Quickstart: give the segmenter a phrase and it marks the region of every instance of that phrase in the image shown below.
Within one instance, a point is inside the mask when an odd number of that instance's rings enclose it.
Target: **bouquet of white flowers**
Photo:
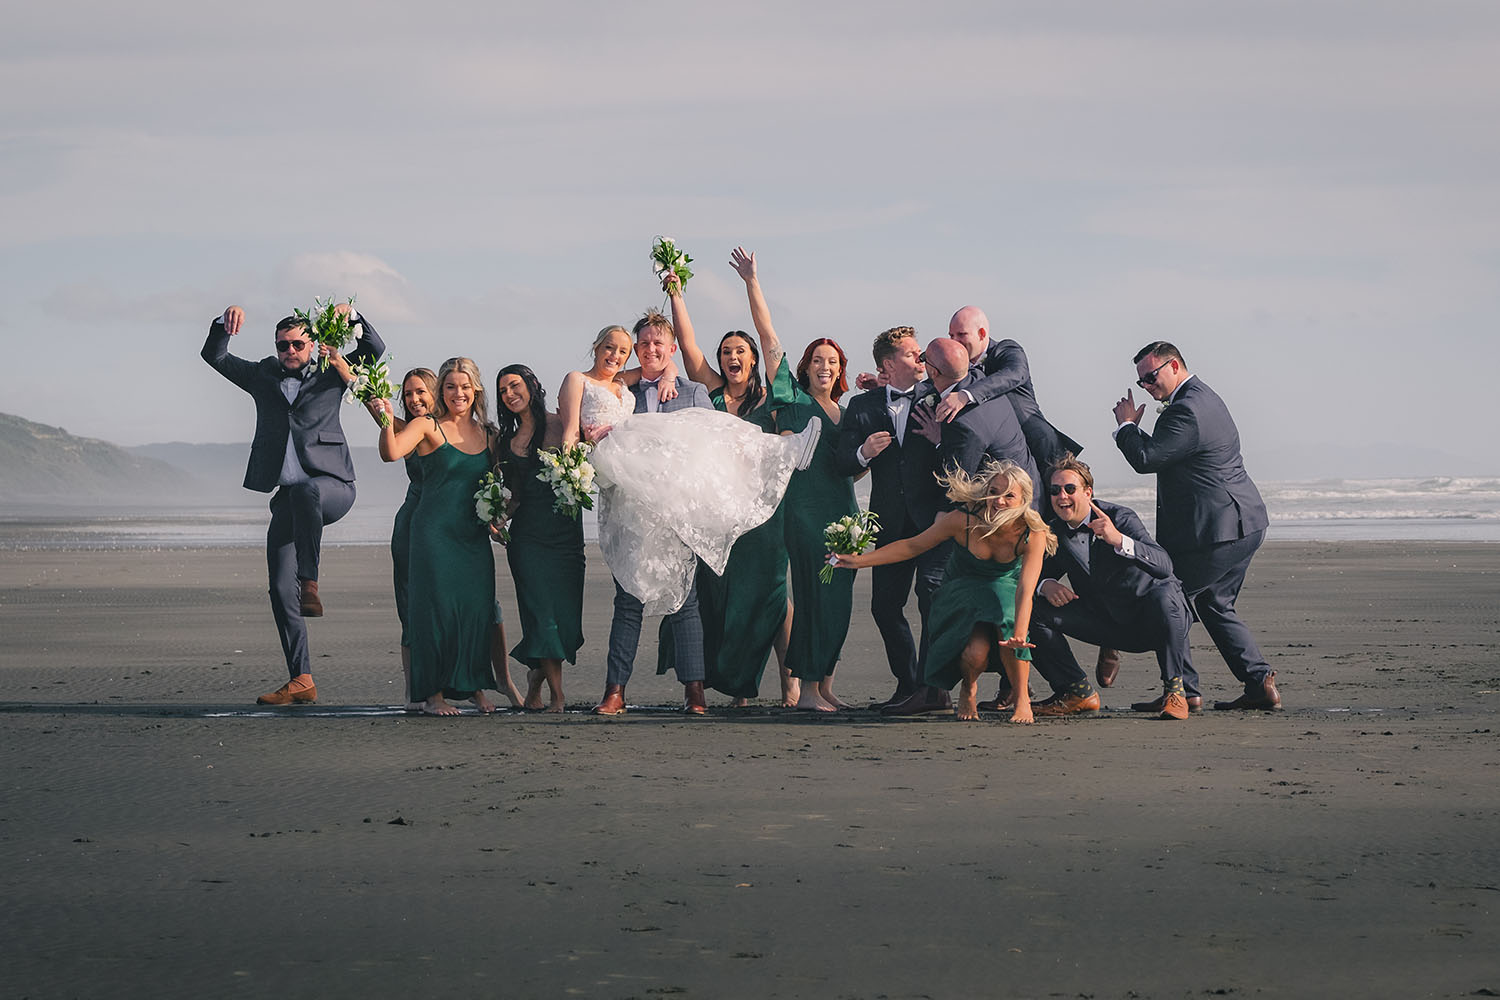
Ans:
[[[591,449],[587,443],[579,443],[553,450],[542,450],[537,454],[543,466],[537,478],[551,486],[555,494],[554,510],[575,517],[581,509],[593,509],[594,469],[588,459]]]
[[[689,266],[693,259],[677,247],[673,238],[668,236],[658,236],[652,246],[651,257],[654,272],[659,280],[664,280],[668,273],[676,273],[680,287],[684,288],[693,273]]]
[[[377,399],[392,399],[397,389],[389,382],[389,373],[386,361],[379,359],[370,359],[350,366],[350,370],[355,379],[347,388],[346,401],[366,404]],[[391,416],[383,410],[376,416],[380,427],[391,426]]]
[[[474,495],[476,514],[482,524],[495,527],[495,537],[503,545],[510,541],[509,522],[509,504],[512,494],[501,478],[497,478],[494,472],[489,472],[480,481],[480,488]]]
[[[874,545],[875,536],[880,527],[878,517],[872,510],[861,510],[858,514],[845,516],[827,525],[824,530],[825,546],[829,553],[843,555],[863,553]],[[826,584],[833,581],[834,566],[828,563],[820,570],[820,580]]]
[[[331,296],[326,302],[320,298],[315,298],[315,307],[310,312],[294,308],[294,315],[306,326],[310,339],[316,344],[328,346],[339,352],[353,338],[353,328],[349,320],[349,313],[338,311],[338,305]],[[319,371],[326,370],[328,362],[326,357],[319,357]],[[351,307],[355,300],[352,296],[346,301]]]

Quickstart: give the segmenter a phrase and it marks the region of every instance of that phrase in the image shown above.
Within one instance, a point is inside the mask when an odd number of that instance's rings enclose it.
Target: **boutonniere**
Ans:
[[[935,392],[924,395],[920,401],[920,405],[934,408],[940,403],[940,396]]]
[[[1159,415],[1165,411],[1172,404],[1165,402],[1160,403],[1156,409],[1156,413]]]

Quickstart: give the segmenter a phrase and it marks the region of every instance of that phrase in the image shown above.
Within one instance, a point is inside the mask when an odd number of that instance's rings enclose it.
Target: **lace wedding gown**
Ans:
[[[612,429],[590,455],[599,488],[598,516],[600,545],[611,572],[625,590],[643,602],[645,615],[669,614],[681,608],[693,584],[698,557],[717,574],[723,574],[733,543],[744,533],[770,519],[782,499],[793,471],[810,458],[817,434],[781,436],[764,433],[757,425],[723,412],[695,407],[664,413],[633,413],[634,396],[626,390],[622,399],[596,383],[586,380],[580,407],[580,424],[610,425]]]

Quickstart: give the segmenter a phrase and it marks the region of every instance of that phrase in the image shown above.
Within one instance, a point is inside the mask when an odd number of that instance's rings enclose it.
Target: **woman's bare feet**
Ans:
[[[787,676],[782,678],[782,697],[781,706],[787,708],[798,708],[801,697],[801,683],[799,678]]]
[[[459,709],[446,701],[440,692],[426,700],[422,708],[422,714],[442,716],[456,716],[461,714]]]
[[[471,699],[481,714],[492,714],[496,711],[496,707],[481,690],[476,692]]]
[[[732,700],[730,706],[732,708],[748,708],[750,705],[750,699],[741,697]]]
[[[843,710],[853,707],[845,703],[834,694],[832,687],[832,678],[831,676],[818,683],[817,692],[819,698],[836,709]]]
[[[956,718],[962,721],[978,720],[978,694],[977,681],[965,679],[961,681],[958,701],[955,711]]]
[[[541,697],[541,690],[544,676],[542,670],[533,668],[527,671],[527,691],[521,705],[524,710],[531,711],[540,711],[544,708]]]
[[[550,702],[546,712],[554,714],[562,714],[565,709],[565,699],[562,683],[562,674],[561,661],[544,661],[541,670],[550,694]]]
[[[822,698],[815,686],[807,685],[794,705],[797,710],[827,713],[837,712],[837,707]]]
[[[1008,722],[1018,724],[1030,724],[1034,722],[1033,714],[1029,700],[1023,699],[1017,702],[1014,712]]]

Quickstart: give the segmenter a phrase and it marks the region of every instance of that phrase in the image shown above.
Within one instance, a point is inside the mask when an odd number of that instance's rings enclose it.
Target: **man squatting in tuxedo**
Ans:
[[[355,501],[354,468],[340,422],[340,405],[345,387],[342,376],[331,366],[319,371],[315,360],[320,353],[304,324],[294,316],[282,319],[275,328],[275,354],[254,363],[228,353],[229,338],[241,332],[245,312],[232,305],[211,326],[200,356],[224,377],[252,396],[256,407],[256,425],[243,486],[257,492],[272,493],[266,551],[270,602],[290,676],[288,684],[256,700],[265,706],[314,703],[318,694],[311,673],[305,618],[324,614],[317,583],[323,526],[339,521]],[[346,303],[337,308],[347,316],[359,339],[348,360],[353,364],[380,357],[385,347],[375,330]]]

